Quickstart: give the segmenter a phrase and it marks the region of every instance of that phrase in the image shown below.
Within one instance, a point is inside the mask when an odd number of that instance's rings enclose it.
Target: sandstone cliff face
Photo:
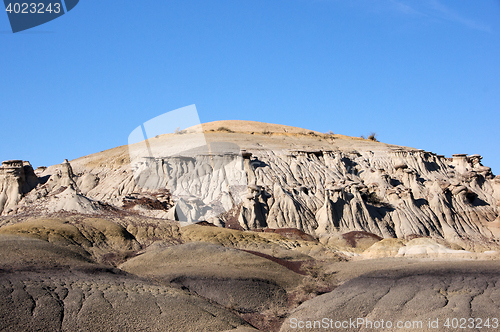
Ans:
[[[24,194],[25,194],[32,190],[38,184],[38,179],[34,172],[34,171],[29,162],[24,162],[20,160],[10,160],[8,161],[4,161],[0,167],[0,213],[8,213],[12,211],[22,198]]]
[[[469,157],[459,156],[450,160],[427,152],[415,150],[397,150],[389,152],[361,151],[346,152],[340,151],[315,151],[285,152],[261,151],[255,152],[252,162],[267,166],[253,168],[256,184],[262,188],[259,195],[267,194],[274,199],[267,207],[261,196],[253,198],[247,195],[245,205],[247,216],[261,216],[262,220],[255,221],[248,217],[243,227],[248,228],[256,224],[272,227],[295,227],[317,235],[336,232],[366,231],[385,237],[403,237],[413,234],[435,236],[450,239],[481,236],[492,239],[494,230],[493,222],[498,218],[498,192],[499,178],[494,178],[490,169],[480,165],[478,156]]]
[[[160,218],[166,218],[189,222],[206,219],[218,225],[247,229],[266,228],[295,228],[317,236],[354,231],[366,231],[387,238],[395,237],[403,238],[413,234],[441,237],[451,241],[470,240],[496,241],[500,235],[499,203],[500,199],[500,178],[493,175],[490,168],[483,166],[479,155],[457,155],[447,158],[425,151],[336,135],[325,135],[282,126],[271,133],[248,130],[249,124],[243,130],[232,122],[224,122],[233,132],[204,129],[207,142],[231,142],[241,147],[241,152],[218,150],[192,157],[174,156],[166,157],[156,156],[129,161],[125,146],[51,167],[34,177],[32,167],[18,164],[14,168],[7,162],[0,171],[0,211],[3,215],[37,210],[49,212],[61,210],[97,213],[111,207]],[[181,141],[190,134],[175,138]],[[165,143],[160,136],[158,146]]]

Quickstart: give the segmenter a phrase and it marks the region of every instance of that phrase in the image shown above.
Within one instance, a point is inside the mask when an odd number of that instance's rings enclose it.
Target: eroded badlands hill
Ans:
[[[202,125],[208,150],[188,155],[165,155],[164,146],[181,146],[201,134],[201,128],[190,128],[175,134],[162,135],[148,140],[149,155],[131,156],[129,147],[124,146],[34,171],[28,163],[20,161],[5,162],[0,170],[0,212],[5,217],[3,223],[8,223],[12,216],[69,211],[84,213],[129,213],[190,222],[205,220],[219,226],[248,230],[264,228],[295,228],[317,237],[325,238],[352,231],[365,231],[384,238],[408,238],[419,235],[445,239],[468,249],[496,247],[500,230],[499,206],[500,198],[500,178],[493,175],[490,168],[483,166],[479,155],[456,155],[446,158],[427,151],[338,135],[328,135],[299,128],[245,121],[222,121]]]

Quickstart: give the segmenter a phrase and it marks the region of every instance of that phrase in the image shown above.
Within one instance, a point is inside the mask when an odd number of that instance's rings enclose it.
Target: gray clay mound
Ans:
[[[35,238],[24,237],[12,235],[0,235],[0,269],[5,271],[22,270],[28,270],[54,268],[85,266],[89,266],[93,265],[92,261],[89,256],[73,250],[46,242]]]
[[[218,332],[248,326],[244,321],[234,314],[219,306],[188,292],[145,280],[116,269],[93,263],[90,259],[68,249],[42,240],[11,236],[0,236],[0,316],[0,331],[173,331],[211,331]]]
[[[131,277],[105,272],[92,273],[78,272],[12,273],[0,273],[0,331],[176,331],[218,331],[230,330],[246,324],[234,314],[200,298],[179,290],[147,282]]]
[[[378,324],[378,330],[391,331],[447,331],[454,330],[444,326],[447,318],[452,323],[453,318],[461,319],[478,318],[483,320],[497,318],[500,306],[499,267],[497,263],[481,262],[463,262],[455,263],[445,262],[443,267],[426,267],[422,265],[381,272],[373,272],[350,280],[330,293],[319,296],[302,304],[287,318],[282,326],[281,331],[296,331],[299,324],[312,324],[312,328],[305,328],[304,331],[324,331],[319,322],[326,318],[329,324],[340,323],[361,318],[360,325],[345,325],[343,331],[371,331],[377,330],[376,326],[371,324]],[[429,329],[429,321],[436,322],[438,319],[438,328]],[[398,328],[395,324],[409,322],[406,328]],[[385,322],[385,329],[381,328],[381,319]],[[391,322],[392,328],[388,328],[387,322]],[[313,328],[315,320],[317,327]]]
[[[188,277],[234,279],[258,279],[267,280],[277,284],[284,288],[290,288],[299,284],[302,279],[302,276],[268,259],[240,250],[202,242],[193,242],[161,249],[152,250],[131,259],[119,266],[125,271],[142,276],[162,277],[167,282],[179,277]]]
[[[286,306],[286,291],[299,284],[303,277],[281,265],[267,259],[239,250],[206,243],[189,243],[160,250],[151,251],[131,259],[119,267],[124,270],[142,276],[153,277],[209,299],[229,308],[242,312],[258,312],[268,309],[273,306]]]
[[[184,289],[216,302],[228,308],[244,313],[249,313],[265,311],[275,306],[284,307],[287,303],[286,291],[278,285],[270,281],[256,278],[235,279],[215,278],[181,277],[173,280],[173,284],[179,285]]]

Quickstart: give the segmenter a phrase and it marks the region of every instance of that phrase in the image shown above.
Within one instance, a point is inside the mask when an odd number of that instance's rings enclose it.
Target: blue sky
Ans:
[[[375,131],[382,142],[419,148],[450,156],[455,153],[481,154],[485,165],[492,167],[495,174],[500,173],[499,133],[500,123],[500,1],[440,0],[375,0],[367,1],[313,0],[111,1],[81,0],[79,5],[69,13],[51,22],[24,32],[12,35],[6,14],[0,14],[0,159],[22,159],[31,161],[34,166],[49,165],[125,144],[131,131],[143,122],[169,111],[195,103],[202,122],[230,119],[250,120],[277,123],[354,136],[367,135]]]

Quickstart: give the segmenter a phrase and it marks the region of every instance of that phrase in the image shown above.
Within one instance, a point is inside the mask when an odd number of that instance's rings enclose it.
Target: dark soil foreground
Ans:
[[[41,240],[11,236],[1,236],[0,244],[0,331],[186,331],[224,331],[250,325],[235,314],[218,305],[179,289],[172,288],[150,280],[143,279],[114,268],[93,263],[79,254]]]
[[[500,264],[496,261],[423,261],[403,264],[397,260],[392,262],[385,260],[386,266],[379,264],[377,271],[367,273],[346,282],[328,294],[321,295],[300,305],[284,322],[281,331],[448,331],[496,331],[500,326]],[[359,270],[361,265],[371,265],[376,262],[353,262],[354,267]]]
[[[394,258],[342,261],[287,261],[265,254],[202,242],[195,242],[155,247],[131,257],[118,268],[100,263],[82,247],[54,238],[60,245],[31,237],[14,235],[0,235],[0,331],[234,331],[313,331],[493,331],[499,328],[500,287],[500,261]]]

